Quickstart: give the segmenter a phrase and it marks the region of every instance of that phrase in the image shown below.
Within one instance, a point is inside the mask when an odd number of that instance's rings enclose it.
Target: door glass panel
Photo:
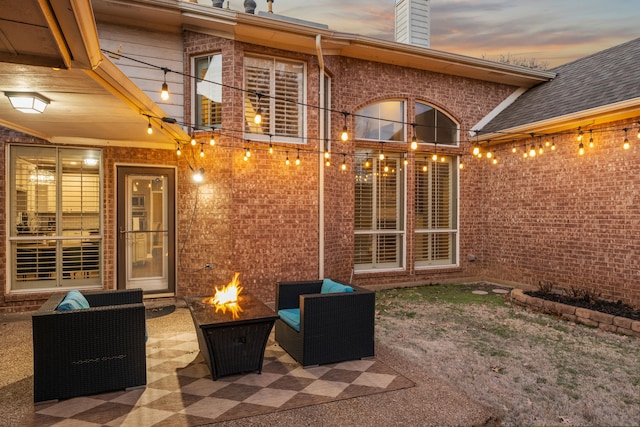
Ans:
[[[168,234],[167,211],[167,175],[128,175],[126,180],[127,184],[127,229],[125,233],[127,237],[127,288],[141,288],[146,291],[168,290]]]

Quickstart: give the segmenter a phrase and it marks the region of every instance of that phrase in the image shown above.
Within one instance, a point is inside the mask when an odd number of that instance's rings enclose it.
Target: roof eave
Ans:
[[[503,129],[499,131],[493,131],[486,133],[479,132],[476,139],[480,142],[491,140],[493,142],[504,142],[519,138],[529,137],[532,133],[539,134],[551,134],[565,131],[569,129],[576,129],[580,127],[584,129],[604,123],[608,122],[636,117],[640,116],[640,97],[635,98],[612,104],[597,107],[590,109],[548,119]]]

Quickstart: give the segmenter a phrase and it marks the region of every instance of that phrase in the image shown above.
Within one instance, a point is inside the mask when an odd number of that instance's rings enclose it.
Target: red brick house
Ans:
[[[239,272],[242,286],[265,301],[273,301],[275,281],[329,277],[366,286],[485,278],[527,284],[549,279],[561,286],[597,286],[604,295],[640,305],[632,261],[637,250],[628,240],[636,224],[630,211],[613,211],[617,236],[581,237],[576,213],[609,205],[615,193],[599,192],[596,200],[578,198],[600,172],[594,165],[580,174],[577,160],[563,150],[552,163],[527,163],[498,151],[525,134],[556,131],[558,149],[576,123],[572,112],[556,111],[556,117],[567,117],[566,128],[548,129],[529,116],[516,124],[508,115],[530,94],[558,83],[562,73],[537,71],[414,46],[332,31],[323,25],[181,1],[68,0],[48,7],[16,1],[8,45],[0,53],[0,88],[5,94],[38,93],[47,110],[40,114],[25,114],[12,108],[7,95],[0,100],[0,136],[5,146],[0,192],[6,203],[0,230],[7,244],[1,252],[2,310],[35,308],[52,292],[68,289],[143,287],[148,297],[206,295]],[[622,125],[629,127],[638,120],[637,103],[626,116],[579,123],[586,130]],[[612,167],[608,181],[633,183],[633,160],[625,156],[626,167]],[[501,154],[498,168],[469,154],[475,145]],[[584,186],[572,200],[560,195],[575,178]],[[552,214],[568,232],[547,228]],[[34,29],[34,43],[21,41],[26,28]],[[518,192],[525,184],[534,188],[532,196]],[[594,268],[607,254],[606,272]],[[544,182],[531,182],[534,176],[555,177]],[[574,265],[567,259],[581,255],[585,261]],[[627,190],[626,206],[631,207],[633,190]],[[161,98],[161,87],[168,88],[169,99]],[[603,139],[620,137],[603,130]],[[202,171],[200,183],[191,180]]]

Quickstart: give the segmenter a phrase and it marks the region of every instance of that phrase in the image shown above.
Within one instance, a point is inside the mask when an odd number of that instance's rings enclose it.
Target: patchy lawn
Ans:
[[[438,285],[382,291],[377,294],[376,339],[435,375],[446,379],[481,402],[502,411],[504,426],[543,425],[636,426],[640,424],[640,339],[601,331],[511,305],[507,296],[493,292],[498,286],[482,284]],[[486,295],[473,294],[474,289],[486,291]]]

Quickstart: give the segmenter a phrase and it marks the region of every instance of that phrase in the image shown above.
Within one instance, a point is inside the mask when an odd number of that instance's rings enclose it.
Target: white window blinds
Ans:
[[[244,67],[245,91],[245,132],[258,135],[272,134],[271,135],[289,138],[302,138],[304,126],[304,112],[303,108],[304,96],[304,67],[302,63],[286,61],[272,58],[245,57]],[[260,124],[256,124],[254,119],[259,108],[262,114],[262,120]]]

